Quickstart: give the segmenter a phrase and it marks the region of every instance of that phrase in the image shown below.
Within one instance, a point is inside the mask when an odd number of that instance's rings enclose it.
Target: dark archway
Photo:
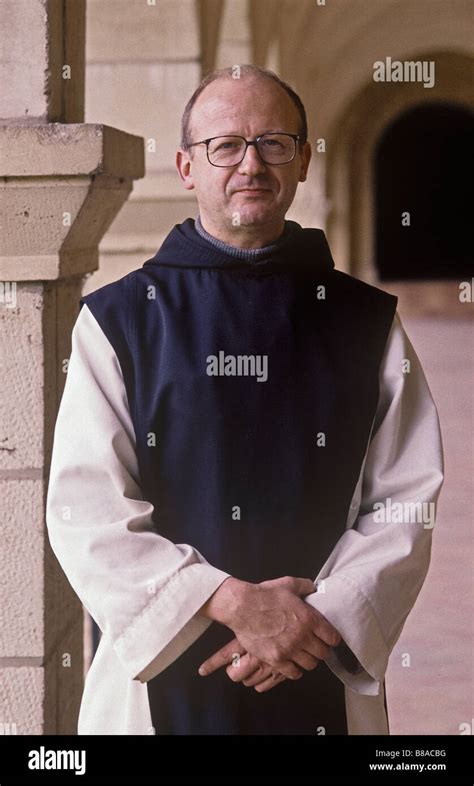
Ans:
[[[383,133],[376,147],[374,166],[375,224],[375,260],[380,279],[432,279],[465,277],[473,274],[472,212],[474,173],[474,113],[456,104],[434,103],[420,106],[400,115]],[[402,215],[407,211],[410,215],[410,226],[402,226]]]

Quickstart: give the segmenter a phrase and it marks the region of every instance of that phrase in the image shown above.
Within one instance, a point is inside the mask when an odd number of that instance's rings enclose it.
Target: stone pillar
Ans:
[[[83,681],[83,609],[49,547],[45,522],[45,506],[54,424],[67,370],[71,333],[85,276],[98,268],[98,243],[132,190],[133,180],[144,176],[143,139],[102,124],[82,124],[84,97],[84,55],[85,3],[79,0],[3,0],[2,63],[10,63],[7,72],[0,75],[7,88],[0,99],[1,199],[2,238],[0,264],[0,347],[2,392],[0,414],[0,483],[1,505],[0,562],[2,566],[0,598],[0,734],[75,734]]]
[[[86,120],[126,129],[131,133],[144,137],[147,177],[136,184],[133,193],[100,246],[100,269],[87,280],[84,291],[88,293],[142,265],[145,260],[153,256],[174,225],[197,214],[197,204],[194,192],[185,190],[176,170],[175,158],[180,139],[180,121],[185,104],[199,83],[201,75],[201,54],[204,43],[209,49],[205,62],[212,58],[217,39],[222,0],[155,0],[87,0],[86,73]],[[202,5],[206,6],[203,13],[198,13]]]

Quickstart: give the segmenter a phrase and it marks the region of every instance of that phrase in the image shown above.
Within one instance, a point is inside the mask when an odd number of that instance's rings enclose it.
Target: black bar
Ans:
[[[473,785],[472,736],[332,736],[234,736],[27,736],[0,736],[0,786],[23,786],[27,784],[106,784],[139,786],[143,784],[201,784],[208,786],[257,784],[303,786],[322,784],[425,784]],[[71,768],[49,769],[52,763],[69,764]],[[62,760],[56,751],[69,751]],[[30,770],[28,762],[43,768]],[[82,763],[86,765],[84,774],[80,773]],[[73,760],[73,751],[77,751],[77,760]],[[79,771],[76,776],[74,764]]]

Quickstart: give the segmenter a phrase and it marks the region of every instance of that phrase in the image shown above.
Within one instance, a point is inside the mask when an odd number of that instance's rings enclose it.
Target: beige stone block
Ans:
[[[47,112],[47,96],[45,95],[46,73],[48,58],[47,48],[45,44],[46,34],[46,19],[44,11],[44,3],[27,0],[3,0],[1,12],[2,33],[0,37],[0,79],[2,86],[1,113],[2,119],[17,117],[45,117]],[[24,32],[28,28],[28,46],[26,42]]]
[[[5,658],[30,657],[42,657],[45,631],[43,588],[44,580],[43,564],[44,544],[43,519],[43,483],[39,480],[0,481],[0,490],[2,502],[2,535],[0,540],[1,596],[0,657]]]
[[[112,65],[102,64],[90,64],[87,69],[86,88],[86,115],[88,122],[102,122],[124,128],[127,132],[145,137],[145,152],[150,139],[155,140],[156,153],[146,153],[146,166],[154,169],[174,167],[176,151],[180,140],[180,120],[187,102],[200,80],[200,68],[198,63],[168,64],[124,64],[116,63]]]
[[[129,195],[132,185],[130,181],[123,182],[117,178],[76,178],[72,180],[50,180],[28,182],[21,180],[9,181],[7,198],[2,200],[6,210],[5,223],[8,229],[4,236],[3,253],[0,263],[0,274],[2,279],[9,281],[49,280],[69,275],[80,275],[97,267],[97,245]]]
[[[65,380],[65,361],[70,355],[70,337],[80,295],[81,279],[72,279],[57,289],[53,284],[24,284],[20,282],[9,282],[8,297],[0,306],[0,350],[4,377],[2,406],[0,410],[0,478],[42,477],[43,468],[49,465],[57,409]],[[4,282],[4,296],[8,293]]]
[[[68,275],[80,275],[97,267],[97,245],[131,191],[133,178],[144,176],[143,141],[138,138],[101,125],[71,125],[53,124],[52,128],[37,126],[28,128],[8,127],[0,128],[0,142],[6,143],[0,164],[7,177],[1,202],[1,220],[5,229],[2,241],[2,258],[0,262],[0,278],[8,281],[52,279]]]
[[[3,193],[5,199],[1,212],[4,217],[6,229],[2,244],[2,254],[4,258],[17,257],[19,275],[27,258],[47,258],[53,249],[61,250],[71,232],[72,227],[91,190],[91,180],[87,177],[65,180],[51,178],[40,181],[36,179],[18,179],[9,181]],[[88,236],[84,237],[84,245],[94,246],[92,227],[88,226]]]
[[[2,88],[0,95],[0,116],[3,120],[18,123],[46,123],[50,121],[81,122],[83,118],[84,98],[84,64],[85,0],[75,0],[71,3],[46,0],[2,0],[1,9],[0,64],[0,81]],[[70,72],[66,76],[63,70],[64,66],[69,66]]]
[[[1,593],[0,658],[16,659],[21,658],[42,658],[55,649],[68,630],[82,619],[82,605],[71,587],[50,547],[44,520],[45,486],[42,480],[13,479],[0,481],[0,492],[2,500],[2,536],[0,541]]]
[[[0,411],[0,469],[33,470],[40,476],[43,465],[44,354],[42,330],[42,310],[44,306],[44,290],[41,284],[28,285],[17,283],[14,297],[15,307],[11,308],[4,304],[0,304],[0,355],[2,359],[2,405]]]
[[[199,32],[195,0],[156,0],[156,5],[148,5],[147,0],[87,0],[86,61],[96,63],[127,61],[156,61],[194,59],[199,58]]]
[[[43,468],[49,466],[57,410],[65,382],[67,368],[66,361],[70,354],[72,326],[77,315],[82,283],[81,277],[61,281],[61,286],[11,282],[10,301],[0,306],[0,349],[5,376],[3,390],[3,405],[0,411],[0,478],[42,477]]]
[[[1,141],[0,150],[0,169],[2,176],[12,178],[16,177],[53,176],[82,176],[105,175],[113,177],[134,179],[144,176],[143,139],[99,123],[73,124],[51,123],[47,125],[17,126],[0,126]]]
[[[82,619],[78,619],[76,623],[71,627],[44,665],[22,664],[21,659],[14,665],[6,665],[0,661],[0,734],[35,735],[58,734],[72,735],[77,734],[77,723],[83,687]]]
[[[0,730],[7,734],[30,735],[40,735],[45,733],[44,714],[45,686],[45,670],[41,667],[22,666],[1,668],[0,675]],[[53,699],[52,690],[49,696],[49,702]]]

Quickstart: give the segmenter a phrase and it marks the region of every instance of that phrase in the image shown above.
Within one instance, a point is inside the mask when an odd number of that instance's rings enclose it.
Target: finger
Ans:
[[[274,673],[269,677],[259,684],[254,687],[255,691],[262,693],[267,691],[275,687],[285,681],[285,677],[280,673]]]
[[[244,647],[242,647],[236,638],[235,638],[225,645],[202,663],[198,670],[199,674],[202,676],[206,676],[212,673],[218,669],[230,663],[247,652]]]
[[[294,593],[301,596],[305,596],[311,594],[315,592],[315,587],[314,583],[311,579],[294,577],[288,577],[291,579],[290,588]]]
[[[298,664],[301,668],[307,671],[311,671],[318,665],[319,659],[315,657],[310,653],[306,651],[302,650],[292,657],[294,662]]]
[[[288,661],[279,661],[275,663],[272,667],[274,672],[278,672],[280,673],[289,679],[294,680],[299,679],[303,673],[297,665],[291,661],[287,660]]]
[[[313,631],[317,637],[324,641],[329,646],[336,646],[341,642],[341,637],[339,633],[322,614],[308,604],[314,616]]]
[[[231,664],[226,667],[226,672],[232,681],[236,682],[240,682],[254,674],[259,667],[259,663],[258,659],[248,653],[247,653],[238,659],[236,657]]]
[[[242,680],[243,684],[247,687],[253,687],[269,678],[272,674],[272,670],[270,666],[262,664],[248,679]],[[286,679],[286,677],[283,678]]]
[[[314,657],[319,660],[326,660],[330,653],[330,649],[313,631],[313,635],[310,638],[305,640],[301,645],[302,649]]]

